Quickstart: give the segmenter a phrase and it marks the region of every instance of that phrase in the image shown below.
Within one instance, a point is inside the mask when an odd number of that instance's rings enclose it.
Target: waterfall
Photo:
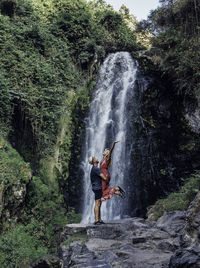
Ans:
[[[134,105],[134,86],[136,77],[137,67],[136,63],[128,52],[116,52],[118,53],[111,54],[107,57],[100,69],[98,81],[95,89],[93,99],[91,103],[88,117],[86,119],[86,132],[82,155],[81,168],[84,172],[84,177],[83,179],[84,187],[82,223],[94,222],[94,195],[91,188],[90,175],[91,166],[87,163],[90,156],[94,156],[101,160],[102,158],[102,154],[105,148],[110,148],[115,139],[121,141],[116,144],[112,157],[112,165],[109,169],[111,176],[110,187],[120,186],[125,189],[127,197],[123,200],[119,196],[115,196],[111,199],[103,202],[101,209],[101,215],[103,220],[119,219],[128,215],[126,209],[128,206],[128,197],[131,193],[131,190],[129,182],[132,177],[129,173],[131,148],[131,136],[129,132],[132,119],[130,115],[130,108],[133,109]]]

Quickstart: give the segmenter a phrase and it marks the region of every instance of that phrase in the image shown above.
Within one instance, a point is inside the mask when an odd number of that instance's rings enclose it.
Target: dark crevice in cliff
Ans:
[[[12,115],[11,124],[12,127],[8,135],[9,142],[10,142],[13,148],[16,149],[26,162],[30,162],[33,172],[36,169],[38,160],[37,157],[37,144],[35,138],[34,132],[30,121],[28,117],[25,113],[23,105],[23,102],[17,99],[13,99],[13,111]]]

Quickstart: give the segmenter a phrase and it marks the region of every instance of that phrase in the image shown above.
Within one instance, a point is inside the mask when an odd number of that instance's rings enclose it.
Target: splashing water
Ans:
[[[91,166],[87,163],[90,156],[94,156],[101,160],[103,151],[106,147],[110,147],[115,140],[121,141],[115,145],[112,157],[112,166],[109,170],[111,175],[110,187],[115,187],[119,185],[127,191],[129,186],[128,184],[130,161],[130,139],[128,139],[131,133],[127,133],[128,127],[131,121],[129,110],[134,106],[134,85],[136,77],[137,67],[136,63],[128,52],[117,52],[117,53],[109,55],[104,62],[100,69],[99,77],[91,104],[89,114],[86,120],[86,135],[83,147],[81,166],[84,172],[84,199],[83,206],[82,223],[94,222],[94,195],[91,188],[90,175]],[[118,196],[114,196],[113,198],[102,203],[101,214],[103,220],[119,219],[125,216],[125,212],[127,205],[128,198],[123,200]]]

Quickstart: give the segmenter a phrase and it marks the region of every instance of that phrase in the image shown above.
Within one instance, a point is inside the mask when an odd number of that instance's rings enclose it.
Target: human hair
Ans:
[[[110,149],[109,148],[105,148],[104,152],[104,156],[107,157],[110,153]]]
[[[104,157],[108,157],[110,154],[110,149],[109,148],[105,148],[103,155]],[[112,165],[112,159],[110,155],[110,158],[109,167],[113,166]]]
[[[94,163],[94,157],[92,156],[88,158],[88,161],[90,165],[93,165]]]

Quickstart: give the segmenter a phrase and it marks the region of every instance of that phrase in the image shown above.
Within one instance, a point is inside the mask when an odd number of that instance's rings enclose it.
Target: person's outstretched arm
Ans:
[[[115,146],[115,144],[119,142],[120,141],[115,141],[112,145],[110,150],[109,157],[110,158],[111,158],[113,150]]]

